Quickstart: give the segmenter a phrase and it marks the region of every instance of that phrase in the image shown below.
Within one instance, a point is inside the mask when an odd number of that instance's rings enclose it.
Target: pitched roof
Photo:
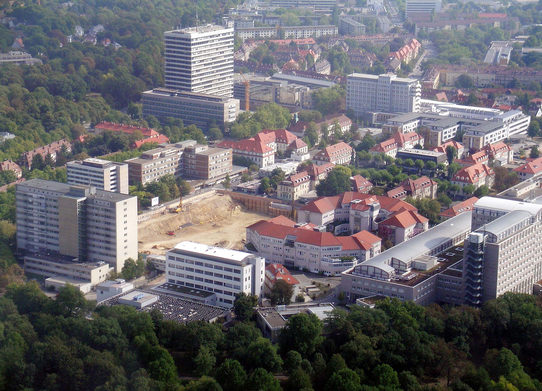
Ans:
[[[169,143],[169,138],[166,136],[162,134],[157,134],[157,136],[154,136],[148,137],[144,139],[135,141],[134,144],[136,148],[138,148],[147,143],[156,143],[158,144]]]
[[[273,149],[262,142],[258,141],[253,138],[249,138],[251,139],[246,139],[237,141],[229,140],[225,140],[218,144],[217,146],[221,148],[232,148],[234,152],[238,151],[245,152],[253,152],[257,153],[262,154],[273,152]]]
[[[490,175],[494,175],[493,170],[488,166],[482,163],[478,163],[471,166],[465,167],[460,170],[454,175],[453,180],[455,181],[467,183],[472,184],[478,183],[480,179]]]
[[[308,146],[307,145],[302,139],[296,137],[296,139],[292,142],[289,144],[288,149],[292,149],[297,150]]]
[[[387,197],[356,192],[346,192],[337,196],[325,197],[321,197],[303,206],[301,209],[307,211],[323,214],[342,207],[342,205],[349,204],[354,200],[361,200],[362,202],[353,207],[358,207],[357,205],[369,205],[373,203],[378,202],[381,208],[390,212],[398,211],[403,209],[410,210],[417,210],[414,206],[404,201]],[[364,206],[358,206],[362,208]]]
[[[368,188],[372,188],[373,184],[361,175],[356,175],[350,178],[352,185],[354,191],[358,191],[363,188],[363,189]]]
[[[422,176],[422,177],[416,179],[412,179],[410,178],[406,180],[401,185],[413,194],[416,190],[425,188],[436,185],[435,181],[426,176]]]
[[[292,276],[286,267],[280,264],[272,263],[266,266],[266,272],[270,272],[273,277],[273,283],[279,280],[283,280],[291,285],[296,285],[300,283],[296,278]]]
[[[132,134],[137,131],[141,132],[143,136],[148,137],[159,134],[154,129],[145,127],[141,127],[133,125],[129,125],[120,123],[116,123],[108,122],[104,121],[99,123],[100,124],[95,125],[95,129],[104,131],[121,132],[127,134]]]
[[[537,158],[529,161],[521,166],[514,169],[515,172],[527,174],[536,174],[542,171],[542,156],[541,158]]]
[[[447,218],[450,218],[458,215],[464,212],[473,210],[474,206],[474,204],[478,201],[478,197],[472,197],[460,203],[459,203],[440,213],[440,216]]]
[[[352,153],[352,147],[347,144],[346,143],[341,141],[325,148],[316,155],[315,158],[316,159],[319,157],[326,157],[330,159],[339,155],[350,154]]]
[[[407,228],[415,225],[419,223],[425,224],[424,223],[428,222],[428,219],[413,211],[402,210],[402,211],[395,213],[389,217],[385,220],[379,223],[379,225],[388,226],[393,226],[403,228]]]

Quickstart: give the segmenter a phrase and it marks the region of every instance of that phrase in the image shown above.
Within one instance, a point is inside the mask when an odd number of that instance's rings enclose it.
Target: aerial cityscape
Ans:
[[[16,0],[0,3],[0,390],[195,391],[542,391],[542,0],[177,0],[103,1]]]

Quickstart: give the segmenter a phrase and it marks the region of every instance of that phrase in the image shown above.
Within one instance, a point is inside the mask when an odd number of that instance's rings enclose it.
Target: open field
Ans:
[[[244,244],[246,226],[250,225],[262,219],[268,219],[268,216],[243,210],[242,206],[233,201],[228,195],[216,195],[186,206],[184,211],[178,214],[167,212],[163,215],[159,215],[138,224],[139,251],[161,254],[183,240],[187,240],[234,249],[242,249]],[[167,231],[175,231],[173,236],[168,236]]]

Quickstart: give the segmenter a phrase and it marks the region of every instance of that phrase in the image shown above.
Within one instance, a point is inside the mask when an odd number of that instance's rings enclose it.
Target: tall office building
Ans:
[[[348,109],[352,109],[358,117],[371,113],[402,113],[419,112],[420,108],[421,90],[421,86],[418,80],[409,78],[400,78],[392,74],[375,75],[354,73],[348,76],[347,81],[347,89],[346,104]]]
[[[436,13],[441,11],[442,4],[442,0],[406,0],[406,14],[407,18],[413,16],[417,14],[429,14]]]
[[[82,161],[71,161],[67,163],[67,183],[71,185],[85,185],[94,186],[98,189],[125,194],[129,194],[128,181],[128,165],[124,163],[113,162],[101,159],[93,158],[89,158]]]
[[[137,259],[138,253],[137,226],[137,197],[100,190],[90,186],[71,185],[38,179],[33,179],[17,185],[16,190],[16,208],[17,246],[19,254],[24,257],[30,256],[34,259],[42,258],[45,263],[49,260],[70,257],[73,262],[106,262],[120,273],[127,258]]]
[[[478,227],[476,231],[470,234],[465,243],[465,250],[463,262],[463,286],[465,303],[474,306],[478,306],[507,292],[526,293],[532,293],[534,284],[542,279],[542,205],[533,203],[488,197],[484,197],[475,204],[472,219],[473,228]]]
[[[232,307],[236,294],[243,292],[250,295],[260,295],[265,277],[265,259],[246,252],[205,245],[193,242],[186,241],[178,244],[166,253],[166,277],[168,282],[184,287],[197,289],[216,294],[217,304],[224,307]]]
[[[164,32],[165,46],[165,87],[176,90],[229,97],[233,97],[233,63],[234,41],[234,29],[213,25],[202,26]]]

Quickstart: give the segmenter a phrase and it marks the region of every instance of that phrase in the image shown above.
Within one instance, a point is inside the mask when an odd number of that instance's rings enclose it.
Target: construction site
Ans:
[[[218,194],[214,192],[204,197],[183,203],[181,208],[175,207],[165,210],[138,224],[139,252],[158,254],[162,254],[178,243],[185,240],[234,249],[243,249],[245,237],[245,228],[250,225],[262,219],[270,218],[264,214],[247,211],[242,205],[235,201],[227,194]]]

